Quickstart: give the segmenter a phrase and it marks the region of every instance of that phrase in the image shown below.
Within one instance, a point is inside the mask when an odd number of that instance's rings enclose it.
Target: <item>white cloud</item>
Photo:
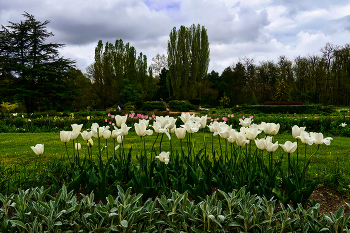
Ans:
[[[302,0],[291,1],[287,0],[252,0],[248,1],[230,0],[102,0],[63,0],[59,1],[47,0],[14,0],[0,2],[0,24],[8,25],[7,21],[18,22],[24,19],[22,15],[25,11],[34,15],[38,21],[51,20],[47,28],[56,35],[50,40],[60,43],[65,43],[66,47],[61,49],[61,55],[67,58],[76,59],[78,67],[84,72],[87,66],[93,62],[95,46],[99,40],[114,43],[116,39],[120,39],[136,48],[137,53],[147,54],[149,64],[156,53],[165,54],[170,31],[174,26],[178,28],[182,25],[189,26],[193,24],[205,26],[209,37],[211,54],[210,71],[213,69],[220,73],[228,66],[245,56],[249,58],[254,58],[256,64],[263,60],[277,60],[281,54],[292,60],[296,56],[318,53],[321,48],[328,42],[341,45],[349,43],[350,25],[350,3],[345,0],[334,1],[330,0],[319,1],[315,0],[306,1]]]

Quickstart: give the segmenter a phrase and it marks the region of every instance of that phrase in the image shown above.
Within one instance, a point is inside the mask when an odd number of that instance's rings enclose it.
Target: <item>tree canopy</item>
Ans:
[[[36,20],[33,15],[26,12],[22,15],[26,18],[18,23],[10,22],[8,26],[1,26],[0,37],[0,63],[1,69],[0,78],[1,84],[4,80],[9,89],[3,90],[4,97],[10,97],[24,103],[28,114],[38,108],[47,109],[59,109],[66,104],[74,99],[74,93],[72,88],[71,81],[67,75],[67,71],[74,68],[74,61],[59,56],[58,49],[64,46],[64,44],[54,43],[46,43],[47,38],[54,36],[52,32],[48,32],[46,27],[49,22],[48,20],[41,22]]]

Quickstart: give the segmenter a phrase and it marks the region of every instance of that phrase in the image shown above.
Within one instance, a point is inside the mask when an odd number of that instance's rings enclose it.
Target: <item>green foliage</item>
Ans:
[[[225,93],[223,97],[221,97],[221,98],[219,102],[220,102],[221,106],[224,106],[222,107],[226,108],[230,106],[230,98],[226,96],[226,95]]]
[[[49,21],[39,22],[33,16],[25,12],[23,15],[26,19],[18,23],[9,22],[10,26],[2,26],[0,33],[0,56],[4,65],[3,67],[5,74],[11,74],[17,78],[13,79],[7,89],[5,95],[15,98],[24,103],[28,113],[32,113],[36,109],[55,109],[62,108],[72,102],[74,95],[74,85],[72,79],[67,75],[67,71],[72,68],[74,62],[59,56],[58,49],[64,46],[63,44],[51,43],[45,43],[48,38],[54,35],[52,32],[48,32],[46,27]]]
[[[276,114],[309,114],[319,114],[323,112],[328,113],[333,113],[334,111],[334,107],[332,106],[307,105],[253,105],[249,106],[245,105],[243,105],[239,107],[235,106],[231,108],[232,112],[246,112],[251,113],[249,112],[255,113]]]
[[[167,82],[168,92],[171,93],[174,99],[186,99],[196,98],[201,96],[201,89],[202,79],[207,73],[209,65],[209,53],[210,53],[208,36],[205,27],[198,24],[197,26],[193,24],[192,26],[188,28],[182,25],[178,30],[174,27],[170,32],[167,50],[168,58],[168,65],[169,71],[167,75]]]
[[[289,101],[290,99],[289,93],[290,91],[287,85],[284,80],[283,78],[277,86],[276,91],[274,98],[275,101]]]
[[[17,108],[18,108],[18,103],[10,104],[12,103],[6,102],[2,102],[1,107],[1,112],[7,114],[5,113],[9,113],[13,111]]]
[[[166,109],[166,107],[165,102],[161,101],[146,101],[148,102],[144,102],[142,106],[142,110],[147,111],[155,111],[153,110],[165,111]]]
[[[169,105],[170,109],[177,111],[186,112],[193,110],[194,110],[197,108],[189,102],[187,101],[171,100],[170,102],[169,100]]]
[[[255,94],[256,93],[253,93],[251,101],[251,105],[257,105],[258,104],[257,101]]]
[[[247,232],[259,231],[266,232],[316,232],[323,231],[338,232],[349,231],[349,224],[350,214],[346,214],[344,206],[340,207],[337,212],[326,215],[320,213],[320,205],[318,204],[308,209],[299,206],[295,208],[282,206],[278,211],[276,205],[276,200],[252,195],[243,188],[227,192],[219,190],[219,194],[215,193],[207,197],[197,204],[190,200],[187,192],[182,193],[174,191],[167,196],[163,195],[155,200],[149,199],[141,203],[142,194],[134,194],[130,188],[123,190],[119,185],[115,196],[109,195],[104,202],[94,202],[94,193],[82,194],[80,200],[63,185],[58,191],[56,196],[50,196],[49,189],[39,188],[19,190],[17,194],[6,195],[0,194],[1,212],[3,213],[0,217],[2,232],[36,232],[45,231],[59,232],[64,231],[79,232],[102,232],[106,231],[129,232],[154,232],[159,231],[164,232],[168,231],[177,232],[236,232],[240,231]]]

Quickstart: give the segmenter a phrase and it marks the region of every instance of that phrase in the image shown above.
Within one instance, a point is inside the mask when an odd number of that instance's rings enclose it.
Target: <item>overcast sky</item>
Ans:
[[[320,54],[320,50],[328,42],[339,45],[350,43],[350,0],[246,0],[242,1],[228,0],[92,0],[0,0],[0,24],[7,26],[9,21],[18,22],[25,19],[22,15],[25,11],[35,16],[36,20],[42,21],[49,20],[48,29],[54,33],[53,42],[66,44],[65,48],[60,50],[62,56],[75,60],[78,68],[86,73],[86,67],[92,63],[94,58],[94,50],[99,40],[114,43],[116,39],[121,39],[136,48],[137,54],[141,52],[147,55],[149,66],[155,54],[166,54],[170,30],[174,27],[179,28],[182,24],[188,27],[193,24],[205,26],[208,34],[210,46],[210,62],[209,71],[214,70],[220,73],[227,67],[238,62],[242,57],[253,58],[255,65],[264,60],[276,60],[281,54],[293,60],[297,55],[306,56],[310,54]]]

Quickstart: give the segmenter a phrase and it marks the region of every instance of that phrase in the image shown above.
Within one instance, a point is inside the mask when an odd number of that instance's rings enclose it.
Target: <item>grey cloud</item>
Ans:
[[[284,15],[289,18],[293,18],[298,14],[301,12],[318,9],[329,9],[334,6],[341,6],[349,3],[349,1],[347,0],[273,0],[270,5],[278,5],[285,6],[287,10],[285,14]]]

